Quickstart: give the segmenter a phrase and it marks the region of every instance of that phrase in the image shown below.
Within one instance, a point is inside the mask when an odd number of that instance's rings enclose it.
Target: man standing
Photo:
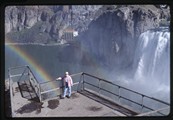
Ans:
[[[62,78],[60,77],[56,79],[59,80],[63,80],[62,83],[63,81],[64,90],[63,93],[62,98],[63,100],[66,96],[67,95],[67,98],[70,98],[71,94],[71,88],[73,85],[73,81],[71,77],[68,72],[65,72],[65,76]],[[68,95],[65,93],[67,93],[68,90]]]

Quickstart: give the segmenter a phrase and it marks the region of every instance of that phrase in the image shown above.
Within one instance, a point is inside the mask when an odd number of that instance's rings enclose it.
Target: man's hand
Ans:
[[[63,78],[59,77],[57,78],[55,79],[57,80],[61,80]]]

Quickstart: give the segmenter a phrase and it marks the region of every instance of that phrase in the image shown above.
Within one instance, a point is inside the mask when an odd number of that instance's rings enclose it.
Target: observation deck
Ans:
[[[54,80],[40,83],[35,76],[30,67],[26,65],[26,66],[13,67],[8,69],[9,77],[10,100],[11,110],[11,117],[91,117],[89,116],[98,117],[102,117],[109,116],[113,117],[120,116],[126,117],[131,116],[165,116],[169,114],[170,110],[170,104],[155,98],[151,97],[145,95],[129,89],[118,85],[109,81],[83,72],[75,74],[69,75],[73,78],[74,85],[72,88],[72,95],[70,98],[60,99],[60,95],[62,94],[62,90],[63,88],[61,80]],[[49,86],[54,85],[54,88]]]

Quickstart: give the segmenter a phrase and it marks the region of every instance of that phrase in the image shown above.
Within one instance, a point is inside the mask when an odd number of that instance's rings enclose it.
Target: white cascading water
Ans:
[[[166,101],[169,99],[170,85],[170,32],[168,31],[169,30],[164,28],[159,30],[158,31],[150,30],[140,35],[135,54],[134,63],[133,65],[135,72],[134,76],[135,82],[144,87],[141,87],[141,92],[144,90],[146,93],[150,92],[149,94],[154,96],[157,97],[161,97],[161,99],[165,99]],[[148,90],[145,91],[145,88],[146,89]]]

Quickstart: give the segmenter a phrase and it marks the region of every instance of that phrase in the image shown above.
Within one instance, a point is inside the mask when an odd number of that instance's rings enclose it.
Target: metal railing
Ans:
[[[40,96],[41,95],[40,92],[40,86],[39,82],[32,71],[28,65],[27,67],[29,71],[28,74],[30,78],[29,80],[30,84],[37,96],[38,98],[39,96],[39,101],[41,101]]]
[[[141,108],[140,112],[141,114],[144,108],[145,108],[149,110],[150,111],[156,111],[155,109],[151,108],[151,107],[144,104],[145,98],[146,98],[159,103],[160,104],[162,104],[168,108],[170,107],[170,104],[161,100],[151,97],[148,96],[135,91],[129,89],[121,86],[109,81],[103,79],[86,73],[81,74],[83,75],[83,89],[84,91],[86,87],[84,86],[87,85],[91,86],[98,89],[96,90],[95,90],[100,97],[102,95],[101,92],[102,91],[103,91],[118,97],[118,101],[115,101],[120,103],[121,101],[121,99],[123,99],[127,101],[129,102],[127,103],[131,103],[141,106]],[[101,82],[102,82],[113,85],[113,87],[117,87],[118,88],[118,92],[116,95],[115,90],[113,93],[111,90],[107,90],[107,89],[101,86]],[[141,100],[140,100],[141,102],[136,101],[132,99],[129,99],[130,94],[133,94],[131,93],[141,96]],[[98,81],[98,82],[94,84],[90,83],[93,81],[88,82],[88,81],[85,76],[89,76],[89,77],[93,78]],[[123,90],[125,90],[129,93],[125,94],[128,96],[123,95],[121,92]],[[156,112],[160,114],[161,115],[167,115],[163,113],[162,113],[159,111]]]
[[[12,67],[8,69],[8,74],[10,86],[10,95],[11,93],[13,97],[14,96],[14,94],[13,83],[17,82],[18,84],[19,85],[23,83],[27,84],[31,87],[33,91],[36,95],[37,97],[40,96],[40,91],[39,93],[40,88],[39,87],[39,83],[34,74],[28,65],[24,65],[26,66],[22,66]],[[11,97],[12,100],[14,98],[12,97]]]
[[[36,94],[39,99],[40,103],[41,102],[47,99],[61,95],[63,86],[61,80],[52,80],[40,83],[37,79],[36,77],[29,66],[27,65],[23,66],[12,67],[8,69],[8,74],[10,86],[11,99],[13,99],[14,93],[13,87],[13,83],[16,82],[24,81],[27,79],[23,80],[24,75],[28,77],[27,81],[28,80],[30,85]],[[72,78],[78,76],[80,77],[76,79],[75,80],[73,88],[76,87],[76,90],[74,91],[77,91],[79,82],[80,81],[82,72],[79,73],[70,75]],[[56,92],[55,96],[48,95],[47,97],[46,93]],[[58,91],[60,92],[57,92]]]
[[[171,107],[167,107],[163,108],[156,110],[148,112],[142,113],[135,116],[155,116],[163,111],[171,109],[169,108]]]
[[[40,97],[39,95],[40,101],[44,101],[48,99],[53,99],[51,98],[59,97],[62,93],[63,89],[62,91],[63,87],[62,80],[50,80],[52,81],[48,81],[40,83],[39,82],[40,88]],[[74,81],[72,90],[77,92],[79,88],[78,88],[79,86],[78,85],[81,80],[81,78],[82,72],[78,73],[69,75],[72,77],[73,81]],[[51,93],[53,94],[50,94]]]
[[[11,111],[12,115],[10,116],[14,117],[15,115],[13,105],[14,103],[13,98],[15,94],[13,86],[14,82],[16,82],[20,81],[23,76],[27,76],[28,74],[26,71],[26,66],[18,66],[16,67],[12,67],[8,69],[9,84],[10,93],[11,105]]]
[[[140,106],[141,108],[141,110],[139,110],[139,113],[142,113],[144,108],[148,109],[150,111],[146,111],[149,112],[154,111],[160,114],[161,115],[166,115],[159,110],[156,110],[152,108],[151,107],[144,104],[145,100],[145,98],[152,100],[161,104],[163,104],[167,106],[166,108],[169,108],[170,104],[166,102],[160,100],[146,95],[140,93],[129,89],[116,84],[107,80],[105,80],[101,78],[94,76],[90,74],[81,72],[82,73],[73,74],[69,75],[73,78],[74,81],[74,78],[72,77],[78,76],[80,76],[79,77],[76,82],[75,81],[73,88],[76,84],[77,88],[73,91],[76,91],[87,90],[87,87],[86,84],[96,88],[98,88],[98,90],[97,92],[93,92],[94,94],[96,93],[101,97],[105,96],[100,92],[103,91],[104,91],[118,97],[118,100],[112,100],[119,103],[123,100],[127,100],[129,104],[130,103],[133,103]],[[116,95],[115,91],[113,92],[109,90],[108,90],[102,86],[101,82],[105,82],[104,83],[113,85],[113,87],[117,87],[118,88],[118,92]],[[129,97],[131,93],[136,94],[140,96],[141,96],[141,102],[138,102],[132,99],[129,99]],[[63,88],[62,84],[59,84],[61,85],[56,87],[56,88],[44,91],[41,92],[41,95],[47,93],[54,91],[59,90]],[[87,82],[90,80],[86,79],[86,76],[88,76],[95,79],[95,80],[99,80],[98,81],[97,85],[96,85],[91,82]],[[54,81],[49,81],[41,83],[40,84],[41,87],[41,84],[45,84],[49,83],[58,82],[57,80],[52,80]],[[120,92],[123,90],[125,90],[129,92],[128,96],[124,96],[123,93]],[[61,93],[62,92],[59,92],[59,96]],[[90,88],[88,88],[88,89],[92,89]],[[60,82],[62,82],[61,80]],[[132,108],[133,110],[133,107]]]
[[[164,113],[157,109],[161,109],[167,107],[169,110],[170,104],[166,102],[160,100],[140,93],[121,86],[116,84],[112,82],[92,75],[87,73],[79,72],[81,73],[72,74],[70,75],[72,78],[74,82],[74,87],[73,85],[72,90],[76,92],[89,89],[93,91],[93,93],[99,95],[101,97],[105,96],[108,94],[112,95],[114,96],[112,97],[107,97],[107,98],[112,100],[117,103],[122,103],[127,105],[128,106],[133,108],[134,107],[130,105],[133,104],[140,106],[140,108],[139,113],[143,113],[144,111],[142,110],[147,109],[145,112],[149,112],[154,111],[160,114],[161,115],[167,115]],[[63,86],[62,84],[62,80],[55,80],[39,83],[39,82],[32,71],[29,66],[20,66],[18,67],[10,68],[8,69],[9,75],[10,89],[11,101],[12,101],[14,95],[12,93],[14,92],[12,86],[13,82],[12,78],[16,77],[20,77],[18,79],[18,81],[21,80],[22,76],[28,75],[29,77],[29,81],[39,99],[40,103],[41,102],[47,99],[51,99],[54,97],[59,97],[57,96],[61,95]],[[164,107],[159,108],[155,109],[150,106],[149,106],[144,103],[147,101],[148,98],[148,101],[153,101],[163,105]],[[20,68],[24,68],[24,69],[21,75],[17,73],[12,75],[11,72],[13,70],[18,69]],[[134,96],[131,94],[134,94],[140,96],[140,100],[136,101],[135,99],[130,99],[130,96]],[[45,95],[50,93],[51,93],[51,92],[55,95],[53,96]],[[117,97],[119,99],[115,100],[113,97]],[[115,88],[115,86],[117,90],[111,90]],[[124,100],[129,102],[125,102],[123,103]],[[126,95],[124,92],[122,91],[126,91]],[[12,106],[13,103],[11,102],[11,106]],[[93,88],[96,88],[94,91]],[[104,93],[105,91],[106,93],[106,94]],[[107,87],[105,86],[108,85]],[[111,87],[109,86],[112,85]]]

